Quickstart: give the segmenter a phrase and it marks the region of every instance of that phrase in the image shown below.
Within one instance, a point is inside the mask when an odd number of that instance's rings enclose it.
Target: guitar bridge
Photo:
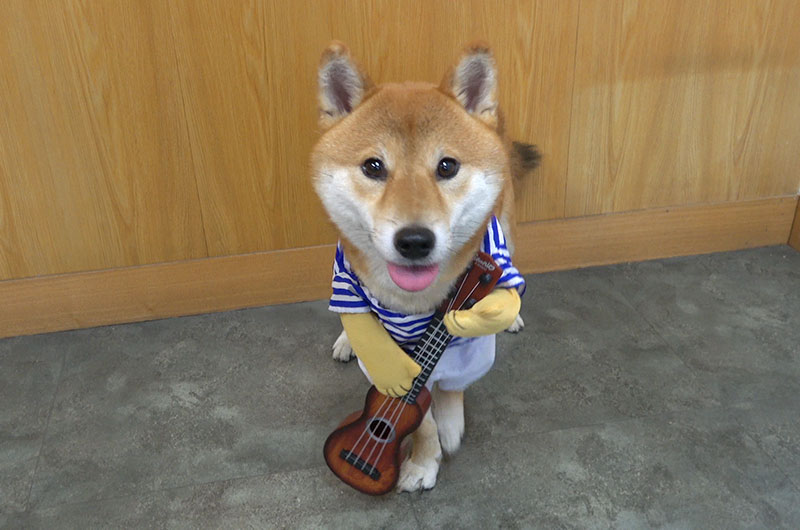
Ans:
[[[342,449],[339,456],[344,460],[375,481],[379,480],[381,475],[379,471],[355,454],[350,451],[351,450]]]

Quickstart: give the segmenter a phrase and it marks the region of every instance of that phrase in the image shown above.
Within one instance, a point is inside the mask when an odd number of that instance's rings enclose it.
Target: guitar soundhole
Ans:
[[[394,431],[393,427],[389,422],[382,418],[374,418],[368,423],[368,428],[370,436],[375,439],[382,442],[389,442],[393,440],[394,436]]]

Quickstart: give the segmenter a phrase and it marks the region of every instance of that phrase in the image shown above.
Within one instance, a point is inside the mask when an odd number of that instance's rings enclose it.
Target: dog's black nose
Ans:
[[[408,259],[419,259],[427,257],[432,250],[435,244],[435,236],[432,231],[423,227],[414,226],[403,228],[396,233],[394,240],[394,244],[399,253],[404,257]]]

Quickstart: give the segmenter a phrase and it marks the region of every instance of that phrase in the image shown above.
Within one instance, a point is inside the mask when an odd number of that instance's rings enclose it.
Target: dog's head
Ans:
[[[364,283],[386,306],[407,311],[428,311],[437,305],[473,255],[509,175],[509,156],[498,130],[497,77],[493,55],[485,45],[470,46],[438,86],[420,83],[389,84],[374,86],[343,44],[333,43],[324,51],[319,70],[319,123],[324,132],[312,152],[311,162],[315,189],[328,213],[339,230],[351,264]]]

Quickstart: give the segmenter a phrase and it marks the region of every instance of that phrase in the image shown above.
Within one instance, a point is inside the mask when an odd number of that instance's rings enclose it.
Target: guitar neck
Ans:
[[[402,399],[409,403],[414,403],[419,393],[425,385],[442,355],[453,337],[448,332],[442,321],[444,315],[438,310],[433,317],[425,332],[419,340],[413,352],[412,357],[417,364],[421,366],[422,370],[415,380],[411,389]]]
[[[415,402],[419,394],[424,387],[439,360],[453,337],[448,332],[442,321],[446,312],[451,309],[469,309],[492,290],[502,275],[502,270],[493,260],[489,254],[478,252],[468,270],[456,281],[454,293],[448,300],[444,301],[434,315],[425,332],[416,345],[412,357],[416,363],[422,367],[422,371],[414,381],[411,389],[402,399],[411,404]]]

